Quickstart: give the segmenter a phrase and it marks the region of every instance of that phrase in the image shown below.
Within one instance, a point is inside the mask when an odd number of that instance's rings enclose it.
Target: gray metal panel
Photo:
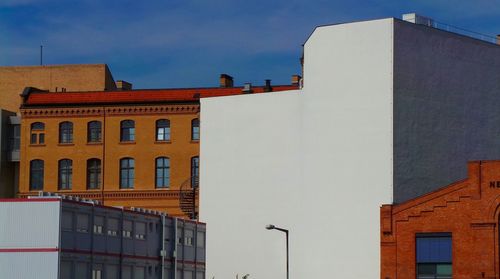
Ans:
[[[0,202],[0,237],[0,248],[54,248],[59,246],[59,212],[60,201],[31,201],[29,202]]]
[[[1,278],[19,278],[54,279],[58,278],[58,252],[23,252],[21,253],[0,253],[0,264]]]

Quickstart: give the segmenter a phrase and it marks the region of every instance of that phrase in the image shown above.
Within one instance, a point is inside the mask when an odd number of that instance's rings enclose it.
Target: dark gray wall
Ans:
[[[500,159],[500,46],[432,28],[396,20],[394,26],[394,202],[399,203],[447,185],[455,181],[466,178],[466,162],[473,160]]]
[[[15,192],[16,176],[16,163],[8,161],[9,143],[9,116],[15,116],[15,113],[0,109],[0,198],[9,198],[14,197]]]

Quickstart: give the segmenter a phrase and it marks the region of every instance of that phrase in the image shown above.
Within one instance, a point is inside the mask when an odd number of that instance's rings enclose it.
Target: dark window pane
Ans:
[[[194,187],[198,187],[199,183],[199,157],[193,157],[191,160],[191,186]]]
[[[68,190],[72,188],[72,160],[66,159],[64,159],[59,161],[59,182],[58,184],[59,190]]]
[[[161,119],[156,121],[156,140],[159,141],[166,141],[170,140],[170,121],[165,119]]]
[[[40,160],[32,160],[30,163],[30,190],[43,190],[44,176],[44,161]]]
[[[123,141],[134,141],[135,139],[135,122],[132,120],[123,120],[125,121],[121,121],[120,134],[120,140]]]
[[[32,144],[36,144],[37,142],[37,134],[34,133],[32,134],[31,135],[30,143]]]
[[[44,133],[40,133],[39,136],[39,144],[44,144],[45,140],[45,135]]]
[[[88,138],[88,142],[100,142],[101,140],[101,122],[97,121],[92,121],[88,123],[88,130],[87,134]]]
[[[120,188],[133,188],[134,184],[134,159],[128,158],[124,158],[120,160]]]
[[[195,119],[193,120],[192,121],[192,140],[199,140],[200,138],[200,132],[199,119]]]
[[[44,123],[38,122],[36,122],[31,124],[31,130],[34,131],[43,131],[45,126]]]
[[[101,161],[98,159],[91,159],[87,161],[87,188],[90,189],[96,189],[100,188],[101,184]]]
[[[62,143],[72,143],[73,141],[73,123],[69,122],[61,122],[59,126],[59,142]]]
[[[170,181],[170,163],[169,158],[165,157],[160,157],[156,159],[156,187],[160,188],[164,188],[169,187]]]
[[[430,262],[435,263],[448,263],[452,261],[451,248],[451,237],[417,237],[417,263],[426,263]]]

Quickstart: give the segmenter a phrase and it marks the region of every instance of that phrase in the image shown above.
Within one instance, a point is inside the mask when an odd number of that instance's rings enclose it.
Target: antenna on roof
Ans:
[[[42,67],[43,63],[43,46],[41,42],[40,47],[40,64]]]

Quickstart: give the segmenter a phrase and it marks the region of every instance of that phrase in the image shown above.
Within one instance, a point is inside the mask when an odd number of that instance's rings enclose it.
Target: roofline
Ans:
[[[127,105],[136,106],[147,105],[170,104],[180,104],[178,105],[187,104],[199,104],[199,99],[191,101],[187,100],[173,100],[150,102],[139,102],[135,101],[127,102],[112,102],[90,103],[76,103],[54,104],[22,104],[19,109],[43,108],[57,108],[80,107],[84,106],[87,107],[110,107]]]
[[[109,66],[105,63],[93,63],[89,64],[62,64],[42,65],[22,65],[4,66],[0,66],[0,69],[19,68],[47,68],[66,67],[72,67],[99,66],[104,66],[108,67]]]
[[[394,17],[387,17],[385,18],[376,18],[363,20],[359,20],[346,22],[333,23],[329,24],[324,24],[315,26],[312,32],[310,32],[310,33],[302,45],[303,47],[311,37],[316,30],[317,29],[322,27],[326,27],[340,25],[348,24],[365,22],[382,20],[387,19],[398,19]]]

